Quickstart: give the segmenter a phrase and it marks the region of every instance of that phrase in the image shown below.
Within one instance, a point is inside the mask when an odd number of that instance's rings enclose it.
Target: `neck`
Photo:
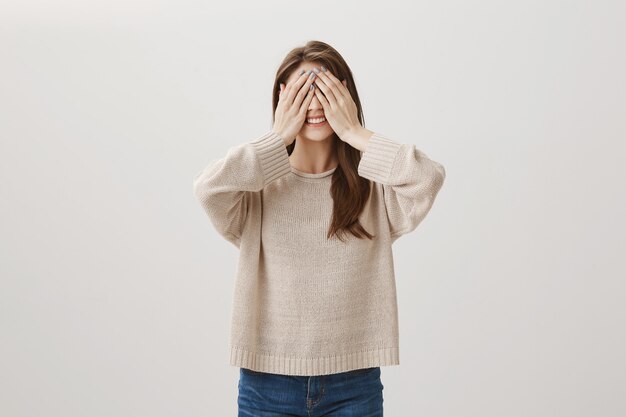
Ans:
[[[289,157],[290,162],[293,167],[300,171],[310,173],[319,173],[327,171],[338,165],[338,161],[336,155],[336,139],[334,134],[321,141],[315,141],[304,138],[298,136],[294,144],[294,148]]]

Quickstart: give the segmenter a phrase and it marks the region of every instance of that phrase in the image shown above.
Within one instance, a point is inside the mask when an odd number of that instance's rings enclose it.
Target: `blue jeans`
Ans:
[[[328,375],[310,376],[293,376],[260,372],[240,367],[238,403],[238,417],[354,417],[383,417],[383,399],[380,367],[372,367]]]

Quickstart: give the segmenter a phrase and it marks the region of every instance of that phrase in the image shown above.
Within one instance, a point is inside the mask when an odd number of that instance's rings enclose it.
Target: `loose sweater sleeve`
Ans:
[[[193,191],[217,232],[237,247],[239,246],[247,215],[247,209],[252,193],[258,193],[268,184],[291,171],[287,150],[283,140],[278,134],[270,130],[262,135],[248,142],[230,148],[224,157],[212,160],[208,165],[195,176],[193,183]]]
[[[442,164],[432,160],[424,153],[411,144],[405,144],[397,142],[378,133],[374,133],[370,138],[366,148],[363,152],[358,167],[358,174],[363,177],[382,184],[383,196],[392,240],[395,241],[400,236],[415,230],[430,210],[445,178],[445,170]]]

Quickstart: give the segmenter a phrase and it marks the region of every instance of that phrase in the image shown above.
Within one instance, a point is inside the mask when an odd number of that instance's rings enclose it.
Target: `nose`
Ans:
[[[314,110],[323,109],[323,107],[317,97],[318,96],[314,96],[311,101],[308,110],[310,111]]]

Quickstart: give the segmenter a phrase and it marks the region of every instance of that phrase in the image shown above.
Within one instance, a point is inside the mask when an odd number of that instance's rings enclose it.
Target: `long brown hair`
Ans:
[[[369,197],[371,190],[371,181],[358,175],[358,167],[361,157],[360,151],[339,139],[335,133],[333,138],[336,142],[338,165],[333,173],[330,191],[333,199],[333,212],[330,226],[327,232],[327,239],[334,234],[343,241],[343,236],[348,232],[358,238],[375,238],[359,223],[358,216],[362,211]],[[303,46],[292,49],[285,57],[277,71],[272,94],[272,124],[279,99],[280,83],[286,84],[290,74],[304,62],[315,63],[318,67],[323,65],[340,80],[346,80],[346,86],[357,107],[357,114],[360,124],[364,127],[364,118],[362,108],[351,71],[344,59],[333,47],[321,41],[311,40]],[[287,147],[288,154],[291,154],[295,146],[295,141]]]

